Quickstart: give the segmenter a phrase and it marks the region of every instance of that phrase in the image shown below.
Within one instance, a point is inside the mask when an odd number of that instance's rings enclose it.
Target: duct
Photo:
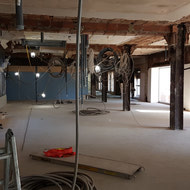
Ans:
[[[23,46],[27,45],[31,47],[41,47],[39,46],[48,47],[65,47],[66,45],[66,41],[52,40],[46,40],[42,42],[38,40],[28,40],[22,39],[22,44]]]
[[[16,5],[16,26],[17,30],[24,30],[24,22],[23,13],[22,4],[22,0],[17,0],[15,1]]]

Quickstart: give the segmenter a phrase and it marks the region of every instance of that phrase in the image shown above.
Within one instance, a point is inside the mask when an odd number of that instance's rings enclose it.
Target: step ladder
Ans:
[[[16,190],[21,190],[20,174],[19,173],[18,158],[17,153],[16,140],[14,135],[11,129],[8,129],[5,136],[5,146],[4,148],[0,148],[0,160],[4,160],[4,176],[3,180],[0,180],[0,185],[4,186],[3,187],[3,190],[8,190],[9,184],[11,182],[13,182],[15,185]]]

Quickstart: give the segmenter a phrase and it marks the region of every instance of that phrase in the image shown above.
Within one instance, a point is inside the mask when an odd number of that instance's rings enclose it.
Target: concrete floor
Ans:
[[[138,173],[136,179],[128,180],[118,178],[90,172],[86,172],[94,179],[98,190],[180,190],[190,190],[190,182],[189,178],[190,174],[190,112],[184,112],[184,124],[185,130],[181,131],[173,131],[168,129],[169,123],[169,106],[161,104],[139,103],[136,105],[132,105],[132,111],[128,112],[121,111],[122,105],[121,100],[117,99],[111,99],[106,105],[107,109],[110,110],[110,114],[98,116],[80,117],[80,153],[127,162],[141,165],[145,167],[145,171]],[[46,149],[58,147],[65,147],[74,146],[75,142],[75,116],[72,112],[74,109],[74,104],[64,105],[58,109],[53,108],[52,104],[36,105],[29,103],[18,103],[10,103],[2,110],[8,112],[8,116],[4,123],[4,129],[0,131],[0,145],[4,145],[4,135],[8,127],[12,128],[16,137],[19,156],[19,165],[22,176],[33,174],[39,174],[47,172],[65,170],[63,171],[71,170],[71,168],[32,160],[27,156],[31,153],[39,153]],[[84,107],[96,107],[103,108],[103,104],[95,100],[86,102]],[[28,118],[31,111],[31,115],[27,131],[26,129]],[[25,132],[26,132],[26,139],[24,145],[24,149],[22,150]],[[2,163],[0,168],[2,171]]]

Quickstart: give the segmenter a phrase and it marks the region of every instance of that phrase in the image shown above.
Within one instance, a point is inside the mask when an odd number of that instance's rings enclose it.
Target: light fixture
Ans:
[[[40,77],[40,73],[36,73],[36,78],[39,78]]]
[[[15,72],[15,74],[14,72],[15,76],[19,76],[19,72]]]
[[[98,73],[101,71],[101,67],[98,65],[96,65],[95,68],[95,72]]]
[[[42,98],[45,98],[46,96],[46,94],[44,92],[41,94]]]
[[[30,55],[32,58],[35,58],[36,54],[35,52],[31,52]]]

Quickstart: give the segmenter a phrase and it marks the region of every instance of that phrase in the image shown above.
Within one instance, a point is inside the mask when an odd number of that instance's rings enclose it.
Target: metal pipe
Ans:
[[[15,1],[16,5],[16,26],[17,30],[24,30],[24,24],[23,11],[22,0],[17,0]]]
[[[76,82],[75,87],[76,93],[75,97],[76,101],[75,103],[76,109],[76,148],[75,165],[74,176],[73,181],[72,190],[75,190],[76,182],[78,171],[79,153],[79,72],[80,54],[80,45],[79,41],[80,39],[81,23],[82,5],[82,0],[78,0],[78,23],[77,30],[76,41],[76,45],[77,53],[76,51],[77,56],[76,65]]]
[[[85,46],[84,41],[84,35],[81,35],[81,66],[80,70],[81,76],[80,74],[81,80],[81,105],[83,105],[83,94],[84,80],[84,44]]]

